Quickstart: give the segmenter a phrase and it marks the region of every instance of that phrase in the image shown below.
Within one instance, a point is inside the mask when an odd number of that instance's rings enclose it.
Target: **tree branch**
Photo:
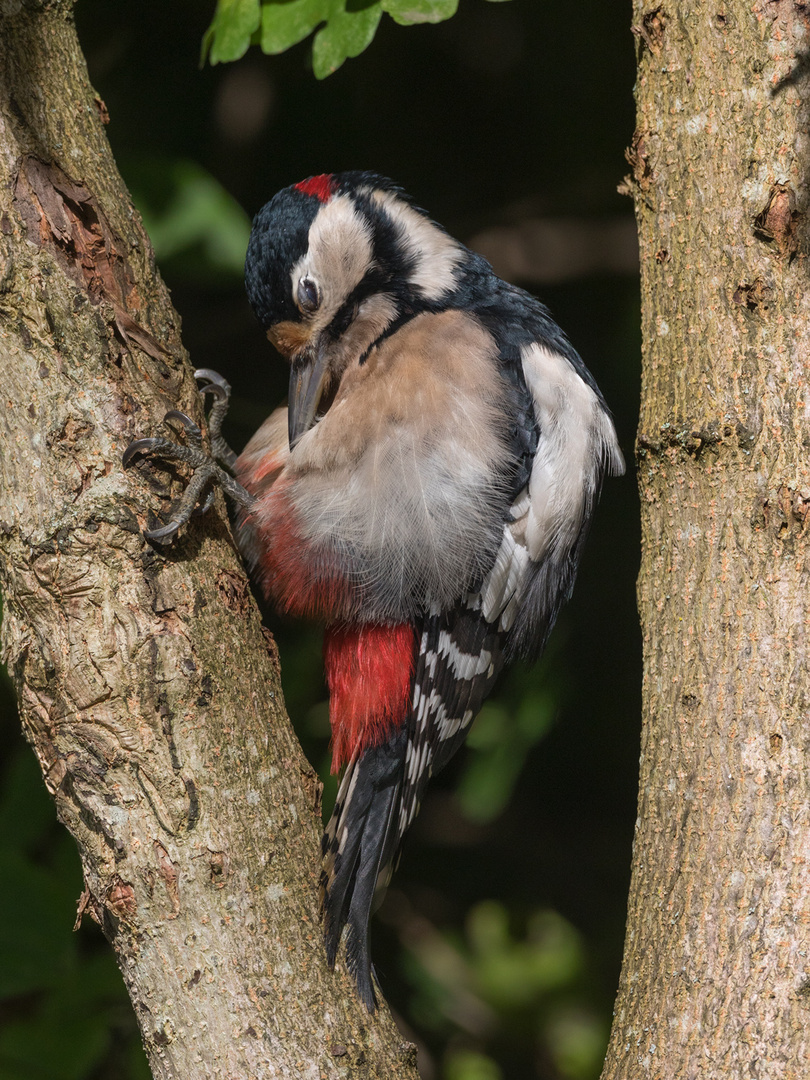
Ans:
[[[371,1019],[359,1003],[346,973],[329,974],[324,961],[316,898],[319,861],[320,785],[293,737],[283,707],[275,645],[264,632],[229,534],[222,502],[168,551],[151,549],[142,539],[147,507],[168,506],[178,487],[146,463],[124,475],[120,456],[131,438],[152,432],[170,407],[201,417],[196,387],[179,338],[179,323],[154,265],[151,247],[112,160],[103,129],[104,107],[89,85],[67,1],[24,4],[0,20],[0,291],[3,455],[0,464],[0,564],[4,599],[3,650],[18,691],[23,722],[62,820],[79,843],[86,884],[82,906],[97,918],[114,947],[136,1010],[155,1077],[338,1077],[350,1066],[369,1077],[415,1077],[413,1048],[402,1040],[385,1010]]]
[[[807,9],[798,4],[735,0],[719,5],[688,3],[653,7],[634,3],[639,40],[638,127],[629,153],[640,233],[644,360],[638,451],[644,541],[638,593],[645,653],[640,797],[624,963],[604,1079],[724,1080],[745,1075],[782,1080],[807,1075],[810,876],[807,823],[810,666],[807,527],[810,494],[806,386],[810,349],[810,295],[807,288],[808,226],[808,100],[806,90]]]

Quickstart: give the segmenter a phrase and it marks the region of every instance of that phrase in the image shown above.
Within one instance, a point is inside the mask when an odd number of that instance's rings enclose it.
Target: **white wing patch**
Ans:
[[[519,497],[513,508],[513,515],[519,503],[525,504],[526,508],[516,522],[504,524],[503,537],[492,569],[482,585],[480,592],[482,613],[487,622],[498,623],[500,630],[507,631],[513,623],[516,610],[522,596],[522,587],[530,565],[530,558],[526,545],[520,540],[528,510],[528,497]]]
[[[529,483],[517,496],[511,508],[494,565],[480,588],[480,609],[484,617],[505,632],[511,628],[523,600],[532,565],[545,559],[564,560],[576,543],[586,518],[591,512],[605,466],[613,475],[625,471],[612,420],[600,399],[567,358],[535,343],[523,350],[524,377],[531,394],[540,434]]]
[[[443,614],[435,604],[426,618],[413,683],[409,730],[399,814],[399,827],[403,835],[418,812],[422,793],[429,777],[452,757],[492,686],[502,666],[501,633],[481,615],[480,598],[478,594]]]
[[[490,651],[485,650],[478,654],[469,654],[458,648],[447,631],[442,630],[439,635],[439,645],[438,654],[447,658],[456,678],[469,680],[476,676],[488,672],[492,665],[492,655]]]
[[[428,741],[416,743],[409,741],[406,755],[405,772],[406,788],[414,792],[420,790],[432,772],[431,766],[433,751]],[[420,804],[418,797],[414,798],[401,799],[398,828],[399,836],[404,836],[417,814]],[[416,710],[416,695],[414,699],[414,709],[418,724],[421,718],[423,724],[425,712],[433,710],[438,702],[440,712],[444,712],[444,707],[437,695],[432,694],[427,698],[422,697],[420,710]]]
[[[574,545],[598,490],[603,469],[616,476],[624,471],[624,464],[611,418],[597,394],[579,374],[569,360],[560,354],[534,343],[522,350],[524,376],[532,397],[540,435],[529,484],[530,500],[525,525],[525,543],[531,559],[537,563],[546,553],[557,555]]]

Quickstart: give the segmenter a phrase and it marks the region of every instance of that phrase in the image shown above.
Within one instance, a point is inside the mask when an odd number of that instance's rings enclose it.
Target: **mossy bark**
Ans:
[[[222,501],[169,549],[154,550],[142,538],[148,507],[168,507],[180,486],[147,464],[124,474],[120,455],[132,438],[153,432],[171,407],[200,417],[200,403],[172,308],[141,224],[112,160],[103,128],[106,110],[88,83],[67,0],[0,4],[0,439],[0,570],[4,602],[3,653],[17,687],[23,723],[60,816],[77,840],[87,885],[80,907],[98,919],[115,950],[136,1010],[155,1078],[416,1077],[413,1048],[399,1036],[386,1009],[371,1019],[359,1003],[349,977],[326,969],[317,910],[320,786],[294,739],[284,712],[275,644],[264,632],[230,537]]]
[[[623,972],[604,1080],[762,1077],[766,1080],[802,1080],[810,1069],[810,610],[808,543],[810,520],[810,289],[808,285],[808,7],[789,0],[733,0],[634,6],[639,56],[637,130],[629,153],[641,244],[644,358],[638,454],[644,537],[638,596],[644,636],[644,710],[639,810]]]

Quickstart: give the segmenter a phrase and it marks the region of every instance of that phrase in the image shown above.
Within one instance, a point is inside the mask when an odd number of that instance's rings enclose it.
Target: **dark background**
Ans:
[[[369,50],[320,84],[311,75],[308,43],[272,59],[253,50],[237,64],[199,69],[199,47],[211,10],[196,0],[148,0],[128,5],[80,0],[76,13],[93,83],[110,111],[108,133],[120,167],[153,234],[194,364],[225,372],[236,391],[228,437],[238,450],[285,392],[286,374],[267,346],[244,297],[239,267],[249,218],[277,189],[314,173],[364,168],[390,175],[452,232],[544,299],[590,367],[614,412],[625,455],[631,461],[638,395],[638,295],[631,202],[616,193],[633,127],[634,58],[629,5],[603,0],[564,5],[535,0],[462,0],[458,16],[440,26],[397,27],[385,16]],[[470,745],[433,784],[374,930],[374,953],[384,989],[407,1034],[420,1044],[423,1076],[452,1080],[598,1077],[619,970],[636,792],[641,665],[634,590],[639,544],[636,488],[632,475],[607,483],[574,594],[538,667],[511,670],[476,725]],[[135,1080],[148,1076],[123,988],[109,950],[92,924],[70,933],[82,879],[74,843],[57,825],[32,756],[20,736],[8,681],[0,684],[0,855],[7,879],[0,896],[0,1080]],[[328,726],[317,633],[267,617],[280,645],[287,706],[313,764],[326,772]]]

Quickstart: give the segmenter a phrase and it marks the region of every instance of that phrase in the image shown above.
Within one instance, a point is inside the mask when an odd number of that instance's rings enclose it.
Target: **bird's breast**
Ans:
[[[497,546],[506,505],[510,456],[504,433],[508,427],[503,386],[495,361],[495,345],[484,329],[462,311],[418,316],[380,345],[364,364],[346,373],[331,409],[297,444],[288,462],[289,495],[302,536],[318,550],[330,549],[362,593],[367,609],[382,619],[407,618],[430,603],[453,603],[489,568]]]

